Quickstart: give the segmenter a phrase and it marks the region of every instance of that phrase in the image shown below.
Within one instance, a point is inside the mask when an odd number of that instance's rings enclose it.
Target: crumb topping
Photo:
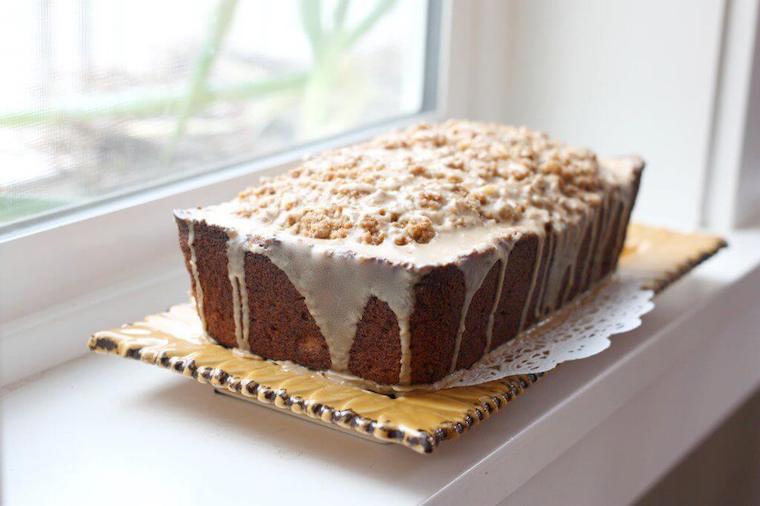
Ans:
[[[302,165],[281,176],[262,179],[260,185],[243,190],[233,202],[234,212],[239,217],[256,219],[297,235],[319,239],[351,239],[376,246],[390,239],[394,244],[427,243],[443,231],[499,224],[517,224],[525,220],[549,219],[576,214],[601,203],[604,184],[595,153],[588,150],[574,148],[524,127],[451,120],[440,124],[420,124],[382,136],[364,144],[330,151],[304,161]]]

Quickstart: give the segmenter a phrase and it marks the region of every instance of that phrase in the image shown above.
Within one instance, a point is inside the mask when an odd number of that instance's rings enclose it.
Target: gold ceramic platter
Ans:
[[[94,351],[134,359],[176,371],[201,383],[208,383],[221,392],[376,441],[400,444],[421,453],[431,453],[441,441],[454,438],[503,408],[540,378],[534,374],[512,376],[474,386],[452,388],[436,391],[415,391],[386,395],[331,381],[323,377],[286,370],[274,362],[242,355],[219,345],[208,343],[202,336],[200,321],[192,304],[180,304],[166,312],[148,316],[143,321],[94,334],[87,345]],[[726,245],[722,239],[711,235],[681,233],[639,225],[630,225],[619,269],[642,280],[644,286],[658,293]]]

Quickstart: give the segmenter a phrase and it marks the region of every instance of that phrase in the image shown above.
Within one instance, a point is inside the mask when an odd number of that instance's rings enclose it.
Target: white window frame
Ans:
[[[444,113],[447,93],[447,69],[440,64],[447,61],[452,2],[444,0],[429,0],[423,102],[419,113],[356,129],[335,137],[295,147],[279,154],[259,158],[242,164],[53,215],[0,233],[0,385],[5,385],[82,355],[88,335],[95,331],[133,321],[186,299],[189,284],[179,250],[172,210],[216,203],[227,200],[245,187],[255,184],[260,177],[281,173],[293,167],[307,154],[362,141],[393,128],[441,117]]]
[[[760,226],[760,202],[739,192],[740,186],[755,184],[760,180],[760,161],[748,146],[754,142],[751,136],[760,132],[760,107],[751,105],[751,92],[760,85],[760,0],[720,0],[722,15],[720,20],[722,39],[716,51],[718,55],[711,109],[711,123],[705,145],[693,148],[705,151],[703,159],[701,193],[694,204],[697,208],[697,221],[693,226],[707,228],[713,232],[727,233],[733,230]],[[509,66],[509,55],[519,50],[509,35],[511,23],[518,23],[514,12],[520,3],[485,0],[474,0],[467,2],[454,2],[449,37],[448,68],[459,70],[447,72],[448,83],[446,101],[447,114],[451,116],[490,119],[509,122],[508,101],[521,99],[508,91],[512,88],[511,73],[520,71]]]

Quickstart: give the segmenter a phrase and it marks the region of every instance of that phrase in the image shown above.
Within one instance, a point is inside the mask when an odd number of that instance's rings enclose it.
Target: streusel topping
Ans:
[[[498,224],[517,224],[525,220],[549,220],[554,217],[573,215],[600,204],[603,186],[596,155],[589,150],[573,148],[527,128],[451,120],[440,124],[419,124],[360,145],[334,150],[304,161],[302,165],[281,176],[263,179],[259,185],[245,190],[234,201],[236,216],[255,219],[301,236],[325,240],[351,238],[363,243],[377,245],[389,240],[398,245],[428,242],[441,232]]]

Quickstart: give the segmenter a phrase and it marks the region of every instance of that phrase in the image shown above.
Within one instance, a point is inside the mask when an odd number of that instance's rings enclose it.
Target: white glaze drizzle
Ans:
[[[599,237],[596,245],[596,249],[591,268],[591,279],[597,279],[601,271],[601,260],[607,240],[609,232],[608,228],[611,225],[615,202],[611,194],[606,194],[604,197],[603,204],[605,211],[604,218],[599,228]]]
[[[416,279],[414,282],[410,282],[408,288],[408,299],[410,302],[409,306],[405,308],[405,313],[396,313],[400,333],[399,333],[401,353],[401,359],[399,379],[399,384],[411,384],[411,334],[410,321],[413,308],[413,301],[414,297],[413,288],[416,283]]]
[[[523,308],[519,328],[520,332],[524,328],[528,315],[532,297],[536,288],[542,262],[543,250],[547,241],[547,234],[542,230],[541,233],[537,233],[538,243],[536,254],[536,258],[532,274],[531,282]]]
[[[625,192],[625,197],[623,200],[623,207],[621,217],[621,221],[616,242],[616,252],[622,249],[626,234],[627,227],[624,226],[624,220],[632,211],[632,207],[634,202],[633,193],[633,187],[627,185],[624,190]]]
[[[227,243],[228,275],[232,290],[233,310],[233,315],[235,326],[235,332],[237,347],[246,351],[250,351],[249,334],[250,316],[250,312],[244,267],[245,254],[244,243],[244,237],[231,229],[228,233],[229,238]]]
[[[622,207],[620,211],[621,220],[617,231],[616,244],[616,251],[621,250],[625,239],[627,229],[624,225],[627,218],[630,218],[635,199],[635,193],[637,189],[634,185],[630,184],[632,174],[639,173],[643,167],[643,160],[635,158],[630,160],[620,159],[613,159],[608,161],[606,165],[608,173],[617,183],[614,190],[622,202]]]
[[[614,214],[613,212],[608,224],[608,230],[605,239],[605,246],[611,241],[616,241],[617,237],[617,230],[613,229],[613,225],[619,217],[622,223],[622,214],[625,206],[621,205],[624,199],[623,198],[619,191],[615,191],[612,196],[613,208]],[[600,276],[601,274],[601,264],[600,262]],[[614,250],[615,244],[613,244],[613,252]],[[606,251],[606,247],[602,252]]]
[[[568,286],[561,289],[559,294],[564,296],[560,298],[555,306],[555,308],[561,307],[565,302],[567,302],[574,284],[576,270],[579,268],[578,262],[580,261],[579,256],[579,252],[588,227],[590,222],[589,216],[585,212],[580,218],[578,222],[575,226],[576,241],[575,244],[577,249],[569,251],[569,254],[572,255],[572,260],[569,264],[568,269]]]
[[[590,221],[591,232],[587,254],[587,260],[583,265],[583,269],[580,277],[581,283],[584,283],[588,276],[593,266],[594,254],[594,248],[596,239],[601,227],[601,220],[599,217],[599,212],[598,208],[594,214],[591,210],[589,212],[593,214],[589,221]]]
[[[490,271],[499,259],[503,256],[501,252],[505,248],[500,244],[496,244],[491,252],[483,257],[473,257],[459,264],[459,268],[464,275],[465,287],[465,295],[459,320],[459,324],[455,341],[455,345],[450,368],[450,372],[455,371],[459,356],[463,335],[466,328],[466,320],[472,300],[484,281]]]
[[[558,292],[561,287],[561,278],[565,262],[566,246],[570,241],[570,236],[574,228],[567,223],[562,223],[559,228],[555,227],[554,232],[554,248],[550,264],[548,265],[544,283],[544,287],[537,310],[539,315],[543,315],[547,309],[552,306],[552,300],[556,298]]]
[[[536,304],[532,316],[535,318],[540,318],[542,310],[542,303],[544,299],[544,294],[547,289],[547,286],[553,261],[556,254],[557,231],[557,227],[552,227],[551,232],[551,237],[548,233],[544,232],[545,240],[544,248],[549,248],[549,256],[547,256],[547,264],[542,278],[535,288],[537,291]]]
[[[565,226],[564,230],[560,230],[558,236],[554,236],[557,240],[550,271],[547,275],[546,292],[543,296],[544,301],[542,313],[548,310],[552,310],[560,306],[564,286],[562,282],[566,271],[570,270],[569,284],[572,282],[572,275],[577,258],[577,254],[583,236],[579,233],[580,229],[580,222],[568,222]]]
[[[319,244],[310,244],[296,239],[298,246],[281,241],[251,245],[251,251],[265,255],[280,269],[284,272],[304,299],[310,313],[326,341],[330,354],[332,369],[340,371],[348,370],[349,354],[355,337],[357,325],[371,296],[386,302],[397,318],[400,332],[401,358],[401,382],[408,382],[410,375],[410,336],[409,321],[413,307],[413,288],[419,275],[398,265],[374,259],[359,258],[347,252],[332,251]]]
[[[495,319],[495,315],[501,299],[507,268],[508,258],[514,243],[512,243],[510,249],[503,248],[499,248],[499,251],[502,252],[499,259],[501,263],[497,287],[492,308],[489,317],[486,330],[486,343],[484,353],[490,351],[493,335],[493,330]]]
[[[194,296],[198,313],[201,320],[204,331],[207,331],[204,309],[204,301],[203,290],[200,281],[197,265],[196,251],[194,247],[195,233],[194,223],[191,221],[187,221],[188,231],[188,239],[187,243],[190,251],[190,258],[189,262],[191,269],[195,288],[195,292]]]

